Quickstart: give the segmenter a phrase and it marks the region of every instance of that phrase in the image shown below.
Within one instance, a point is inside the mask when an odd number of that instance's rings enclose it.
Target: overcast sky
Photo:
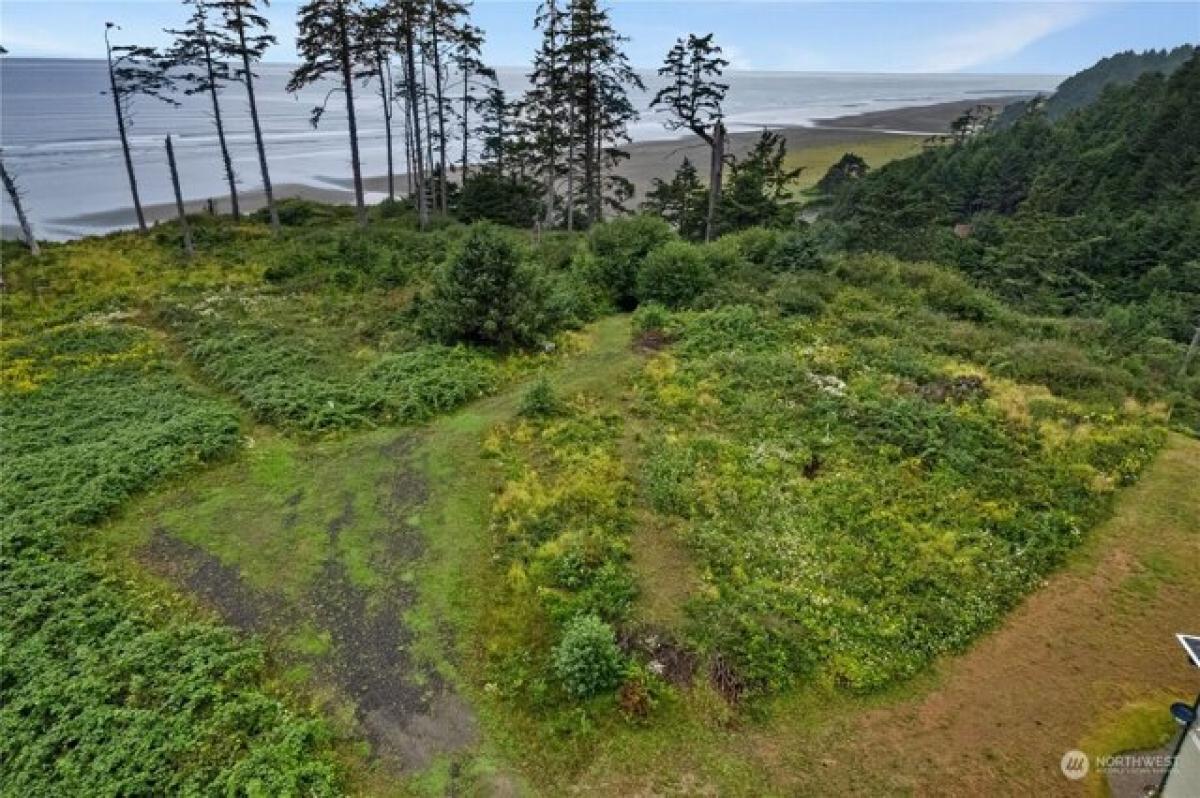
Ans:
[[[1200,40],[1200,0],[1168,2],[975,2],[823,2],[716,0],[617,0],[609,3],[616,25],[630,40],[626,48],[635,65],[656,66],[674,39],[681,34],[714,32],[734,66],[742,69],[907,72],[1024,72],[1066,75],[1118,50],[1170,47]],[[109,19],[123,26],[119,39],[140,44],[164,44],[163,27],[180,24],[187,12],[179,3],[165,0],[1,0],[0,5],[0,41],[14,56],[103,57],[103,23]],[[526,65],[538,39],[531,26],[535,3],[518,0],[477,0],[473,18],[487,33],[486,58],[494,65]],[[268,13],[280,42],[267,56],[272,61],[294,61],[296,0],[274,0]]]

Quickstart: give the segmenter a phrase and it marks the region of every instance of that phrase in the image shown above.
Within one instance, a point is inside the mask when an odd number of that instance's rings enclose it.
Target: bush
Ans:
[[[822,275],[810,273],[788,275],[780,280],[772,292],[773,297],[780,312],[785,315],[818,315],[824,309],[826,301],[832,297],[833,291],[829,281]]]
[[[635,305],[637,298],[637,280],[641,265],[651,251],[676,238],[670,226],[659,217],[640,215],[611,221],[593,228],[589,235],[590,258],[581,258],[579,262],[586,278],[594,285],[603,290],[617,308],[630,311]]]
[[[472,226],[463,240],[436,276],[432,292],[420,309],[422,327],[435,339],[448,343],[463,341],[502,347],[527,346],[537,342],[554,327],[547,309],[547,289],[542,276],[522,262],[523,254],[510,235],[488,223],[479,223]]]
[[[552,386],[547,378],[541,377],[523,394],[519,410],[520,414],[527,417],[548,417],[556,414],[560,408],[560,402]]]
[[[713,275],[702,249],[696,245],[680,241],[672,241],[651,252],[646,258],[637,274],[637,296],[640,302],[657,301],[669,307],[679,307],[688,303],[713,284]]]
[[[671,316],[669,311],[661,304],[654,302],[649,302],[640,306],[632,316],[632,327],[635,332],[642,333],[665,330],[670,322]]]
[[[587,698],[613,689],[621,682],[623,671],[623,658],[616,644],[614,631],[611,626],[594,615],[582,615],[575,618],[568,624],[565,632],[553,655],[554,669],[569,693],[578,698]]]
[[[804,233],[792,232],[783,239],[774,250],[767,261],[768,266],[774,271],[787,272],[821,269],[824,265],[824,260],[816,243],[812,237]]]

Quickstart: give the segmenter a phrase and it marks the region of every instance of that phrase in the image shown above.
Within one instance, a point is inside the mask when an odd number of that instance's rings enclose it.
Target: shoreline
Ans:
[[[936,135],[948,132],[950,122],[968,108],[981,104],[999,108],[1032,95],[1007,94],[1000,97],[985,97],[869,112],[816,120],[809,126],[779,125],[762,127],[780,132],[786,140],[790,156],[807,148],[845,146],[849,149],[859,142]],[[655,179],[669,179],[684,157],[697,153],[706,158],[704,142],[689,134],[681,138],[634,142],[626,147],[630,156],[616,171],[633,182],[636,190],[635,199],[643,196]],[[127,207],[47,220],[42,226],[51,228],[74,228],[80,234],[57,239],[72,240],[136,227],[136,218],[131,207]],[[329,179],[326,185],[284,183],[274,187],[276,199],[298,198],[330,204],[349,204],[354,201],[350,178]],[[188,214],[205,213],[210,201],[218,214],[229,214],[229,197],[189,200],[184,203]],[[759,131],[740,130],[729,134],[729,152],[742,155],[760,135]],[[143,208],[148,224],[176,218],[174,203],[154,203]],[[265,194],[260,188],[239,191],[239,203],[244,213],[250,213],[265,206]],[[387,175],[374,175],[364,178],[364,190],[369,194],[368,203],[380,202],[386,192]],[[404,195],[405,173],[396,173],[394,177],[399,198]],[[3,238],[14,237],[15,229],[4,226]]]

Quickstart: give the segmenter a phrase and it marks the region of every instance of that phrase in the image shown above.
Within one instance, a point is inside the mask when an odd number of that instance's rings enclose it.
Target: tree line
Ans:
[[[345,106],[356,215],[361,225],[367,220],[357,108],[370,96],[381,105],[386,145],[388,199],[398,201],[397,171],[403,168],[403,199],[413,207],[423,228],[435,213],[545,228],[582,229],[629,209],[635,187],[616,168],[628,157],[629,125],[640,116],[628,94],[646,88],[622,49],[625,42],[601,0],[542,0],[532,22],[540,34],[523,95],[509,98],[499,86],[495,70],[483,62],[484,32],[471,21],[471,0],[309,0],[298,8],[296,45],[300,60],[286,86],[292,94],[319,83],[330,88],[309,118],[318,127],[332,101]],[[276,40],[264,11],[270,0],[182,0],[189,17],[178,27],[165,30],[173,39],[165,49],[112,41],[120,27],[111,21],[104,26],[108,82],[132,202],[139,229],[148,227],[128,133],[138,101],[149,100],[179,105],[181,96],[202,96],[209,105],[231,216],[241,218],[240,182],[227,139],[226,93],[237,86],[245,91],[268,219],[275,230],[280,226],[256,94],[256,66]],[[667,128],[695,134],[708,149],[707,182],[688,160],[669,184],[658,179],[640,207],[667,217],[686,237],[710,239],[740,219],[763,224],[763,208],[747,209],[737,196],[723,197],[726,169],[732,170],[731,189],[740,184],[751,206],[768,201],[767,216],[779,213],[789,175],[782,168],[783,140],[767,134],[742,165],[726,151],[722,104],[729,86],[720,80],[727,63],[711,34],[682,36],[668,52],[658,73],[667,83],[649,103]]]

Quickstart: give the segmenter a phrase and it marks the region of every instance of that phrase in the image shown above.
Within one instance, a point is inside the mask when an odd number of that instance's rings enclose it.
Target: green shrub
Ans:
[[[383,419],[405,423],[427,419],[489,393],[497,384],[496,369],[490,361],[463,347],[426,346],[416,350],[383,356],[364,373],[359,382],[357,392],[363,403],[378,408]]]
[[[671,314],[664,306],[656,302],[648,302],[639,306],[632,316],[632,328],[637,333],[642,333],[665,330],[671,321]]]
[[[555,415],[561,407],[561,403],[548,379],[543,376],[534,382],[526,391],[522,397],[519,409],[520,414],[527,417],[540,418]]]
[[[637,297],[639,302],[656,301],[671,308],[685,306],[713,284],[713,276],[703,251],[699,246],[687,242],[671,241],[654,250],[646,257],[637,273]]]
[[[523,262],[523,254],[511,235],[488,223],[474,224],[435,278],[432,291],[421,307],[421,320],[424,328],[432,337],[445,343],[469,342],[506,348],[536,344],[555,326],[547,309],[547,287],[542,276]]]
[[[612,627],[595,615],[581,615],[569,622],[561,640],[554,650],[553,661],[555,670],[567,691],[577,698],[586,698],[615,689],[620,684],[624,668],[623,658],[617,645]]]
[[[820,315],[827,301],[833,298],[836,291],[836,284],[823,274],[808,272],[784,275],[777,282],[771,293],[776,305],[783,315]]]
[[[782,239],[766,259],[766,263],[773,271],[784,272],[791,272],[822,269],[826,263],[814,239],[805,232],[791,232]]]
[[[648,215],[639,215],[631,217],[615,219],[592,228],[588,240],[591,258],[581,258],[579,263],[586,279],[603,291],[616,308],[630,311],[638,300],[637,281],[641,265],[651,251],[676,238],[670,226],[660,218]]]

